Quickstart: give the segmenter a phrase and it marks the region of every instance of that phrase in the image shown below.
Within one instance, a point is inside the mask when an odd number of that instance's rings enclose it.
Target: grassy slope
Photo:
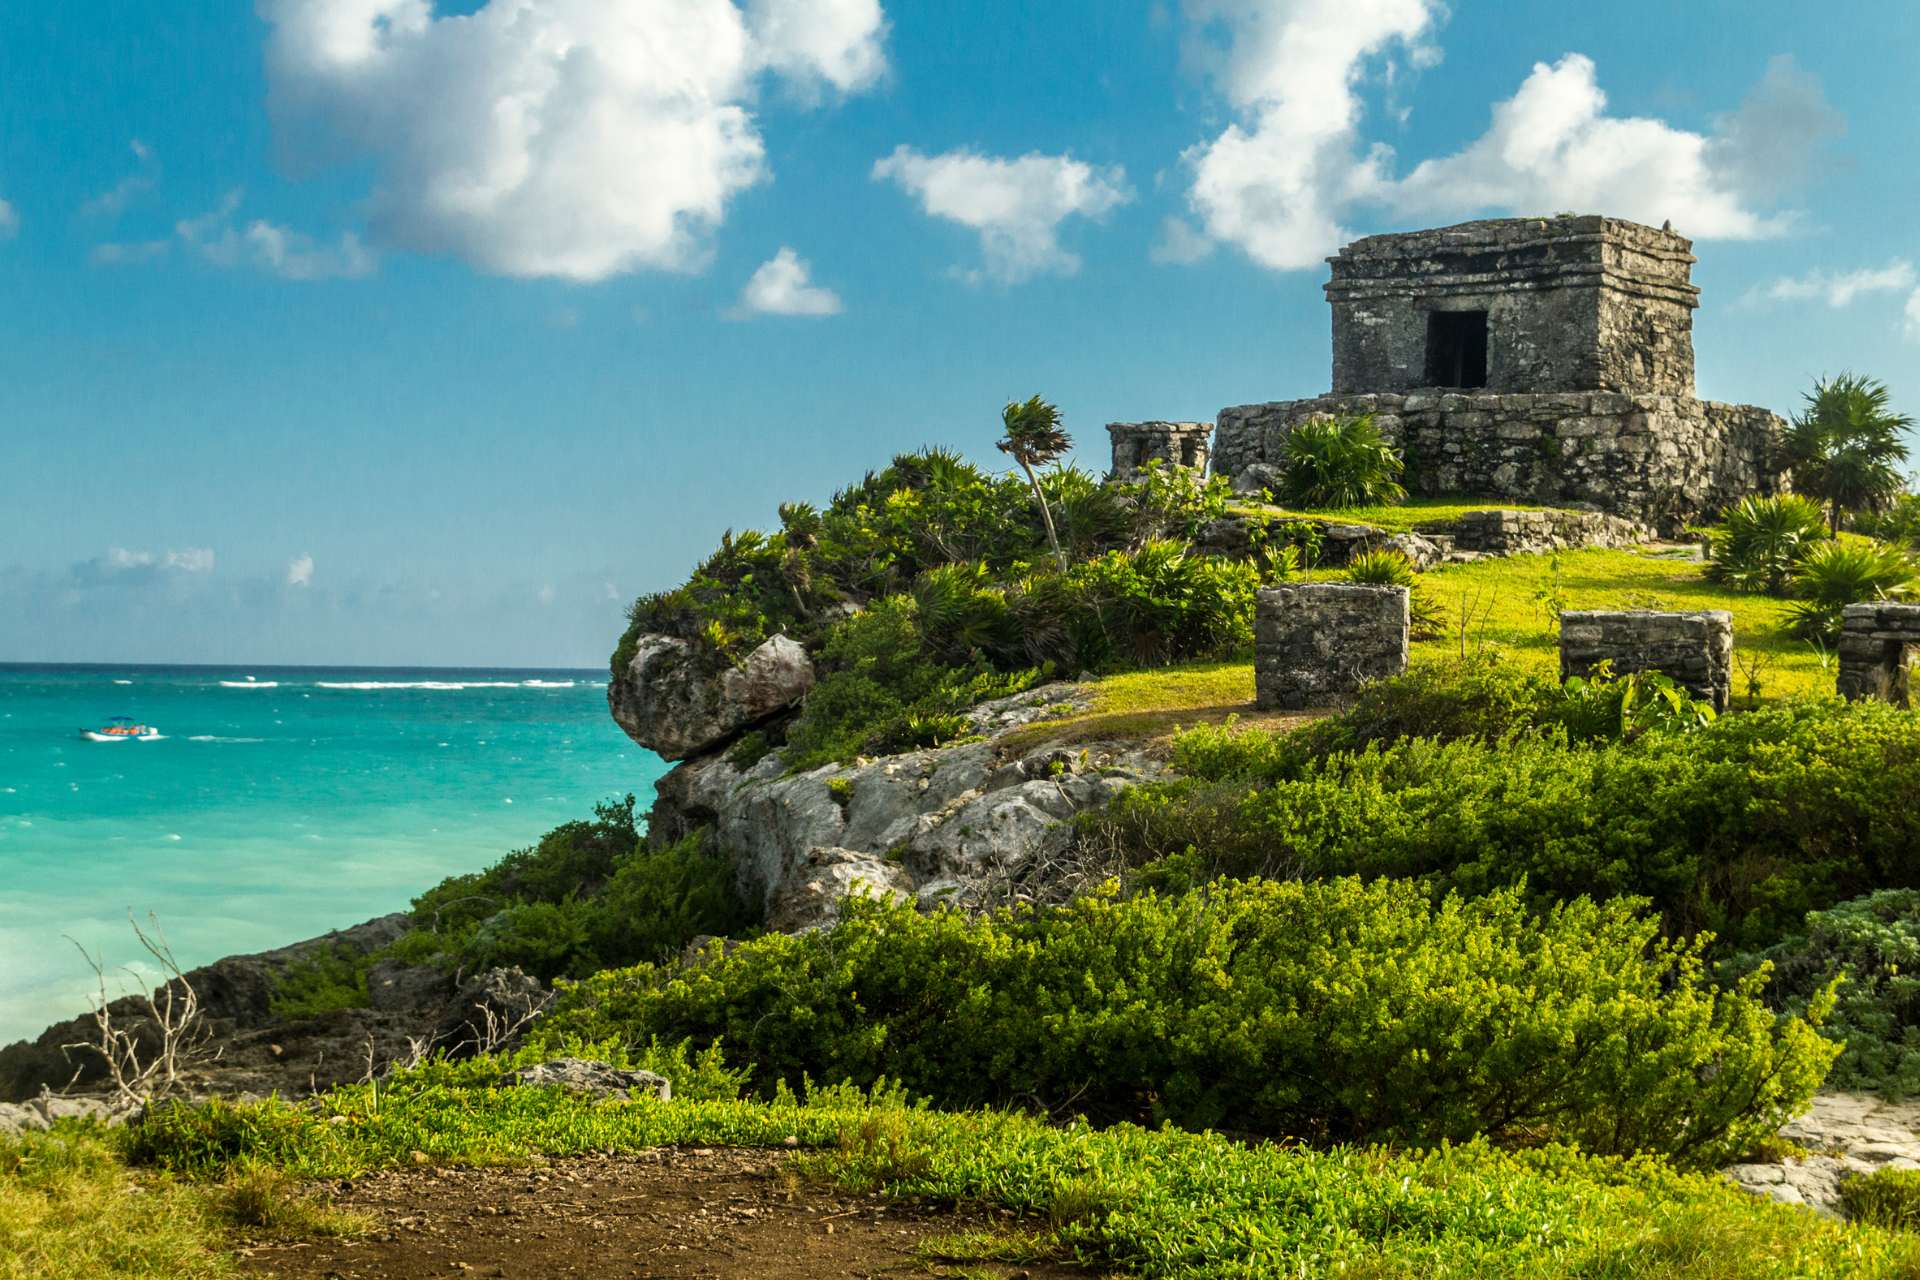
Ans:
[[[1228,508],[1233,514],[1285,519],[1308,519],[1334,524],[1362,524],[1375,526],[1389,533],[1407,532],[1422,524],[1438,521],[1453,521],[1470,511],[1499,510],[1537,511],[1554,509],[1548,507],[1499,502],[1484,498],[1443,497],[1439,498],[1409,498],[1401,505],[1308,510],[1259,503],[1235,502]]]
[[[1413,644],[1413,663],[1440,661],[1460,653],[1459,621],[1471,605],[1467,648],[1495,644],[1516,665],[1549,673],[1558,672],[1558,639],[1539,594],[1553,591],[1555,560],[1559,562],[1559,586],[1570,609],[1730,610],[1733,614],[1737,663],[1760,657],[1761,702],[1792,695],[1832,693],[1836,674],[1808,643],[1793,638],[1788,629],[1789,602],[1730,590],[1704,580],[1701,565],[1661,555],[1587,548],[1554,556],[1503,557],[1435,569],[1422,577],[1425,588],[1445,605],[1456,629],[1452,638]],[[1101,680],[1097,705],[1079,716],[1032,726],[1017,737],[1032,742],[1063,736],[1070,742],[1115,738],[1157,738],[1180,726],[1221,722],[1229,716],[1278,725],[1301,717],[1257,715],[1253,710],[1254,688],[1252,662],[1238,661],[1124,673]],[[1747,690],[1744,674],[1734,672],[1735,704],[1745,705]]]
[[[934,1113],[842,1089],[766,1102],[593,1103],[552,1090],[428,1089],[384,1093],[353,1086],[329,1097],[340,1123],[277,1103],[168,1114],[145,1144],[145,1158],[180,1163],[183,1172],[218,1176],[234,1160],[265,1159],[301,1175],[333,1177],[414,1162],[514,1164],[550,1155],[670,1144],[776,1146],[789,1137],[814,1153],[798,1171],[858,1190],[1003,1207],[1019,1215],[1020,1234],[948,1242],[932,1254],[951,1259],[1048,1255],[1147,1277],[1621,1277],[1735,1280],[1796,1276],[1896,1277],[1920,1274],[1920,1238],[1828,1222],[1747,1196],[1711,1178],[1678,1174],[1656,1161],[1601,1161],[1554,1149],[1510,1156],[1477,1144],[1421,1154],[1345,1147],[1322,1152],[1124,1125],[1097,1131],[1080,1124],[1057,1127],[1002,1113]]]

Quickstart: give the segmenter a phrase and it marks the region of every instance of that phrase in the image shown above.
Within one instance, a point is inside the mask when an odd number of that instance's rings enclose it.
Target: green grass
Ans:
[[[1120,673],[1098,681],[1094,704],[1088,711],[1066,717],[1039,721],[1008,735],[1014,747],[1053,740],[1071,744],[1107,740],[1148,740],[1170,734],[1174,727],[1223,721],[1230,715],[1246,715],[1256,695],[1251,660],[1186,664]]]
[[[1375,526],[1391,534],[1408,532],[1420,525],[1440,521],[1453,521],[1472,511],[1497,510],[1537,511],[1557,509],[1551,507],[1513,503],[1490,498],[1474,498],[1455,495],[1437,498],[1410,497],[1403,504],[1311,510],[1237,501],[1228,506],[1231,514],[1283,519],[1314,520],[1334,524],[1363,524]]]
[[[1737,663],[1758,655],[1766,664],[1760,673],[1762,702],[1796,694],[1833,693],[1836,669],[1822,670],[1815,648],[1789,634],[1790,601],[1731,590],[1706,581],[1698,564],[1620,550],[1586,549],[1552,556],[1513,556],[1437,568],[1422,576],[1423,584],[1448,608],[1455,630],[1453,639],[1413,645],[1413,662],[1434,661],[1459,652],[1458,628],[1466,606],[1473,608],[1467,638],[1469,649],[1484,640],[1498,645],[1508,658],[1527,668],[1558,672],[1558,639],[1544,606],[1532,597],[1553,587],[1553,561],[1557,559],[1567,609],[1731,610]],[[1737,669],[1732,677],[1735,703],[1746,704],[1746,679]]]
[[[933,1241],[937,1255],[960,1260],[1051,1257],[1158,1280],[1206,1277],[1653,1277],[1707,1280],[1813,1276],[1904,1277],[1920,1275],[1920,1238],[1867,1226],[1837,1224],[1748,1197],[1713,1178],[1680,1174],[1656,1160],[1598,1160],[1555,1148],[1508,1154],[1479,1143],[1425,1152],[1245,1145],[1214,1134],[1048,1125],[1002,1112],[938,1113],[844,1088],[766,1102],[595,1103],[549,1090],[431,1088],[410,1092],[346,1088],[328,1098],[343,1122],[276,1103],[163,1112],[133,1147],[133,1155],[202,1176],[219,1176],[240,1161],[269,1161],[296,1176],[336,1177],[419,1162],[505,1164],[592,1151],[673,1144],[775,1146],[791,1135],[805,1152],[797,1172],[851,1189],[1008,1210],[1014,1234]]]

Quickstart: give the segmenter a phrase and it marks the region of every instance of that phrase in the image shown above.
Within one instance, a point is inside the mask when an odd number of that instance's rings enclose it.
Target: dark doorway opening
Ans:
[[[1426,380],[1429,386],[1477,388],[1485,385],[1487,369],[1487,311],[1436,311],[1429,313]]]

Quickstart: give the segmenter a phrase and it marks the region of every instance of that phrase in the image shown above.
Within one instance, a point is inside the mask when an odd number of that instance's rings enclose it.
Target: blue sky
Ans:
[[[1920,98],[1920,5],[1620,2],[1605,9],[1459,0],[1178,0],[890,5],[878,0],[497,0],[432,7],[421,0],[263,0],[246,3],[14,0],[0,19],[0,660],[599,665],[634,595],[673,584],[728,528],[766,523],[781,499],[819,499],[902,448],[948,442],[987,462],[1000,404],[1038,391],[1059,402],[1093,466],[1109,420],[1210,418],[1223,406],[1327,390],[1326,253],[1361,234],[1512,213],[1597,212],[1661,221],[1696,239],[1700,393],[1790,412],[1813,374],[1849,367],[1886,379],[1903,409],[1920,413]]]

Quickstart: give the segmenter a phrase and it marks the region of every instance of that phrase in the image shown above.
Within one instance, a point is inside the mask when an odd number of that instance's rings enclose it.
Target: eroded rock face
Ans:
[[[835,847],[815,846],[785,872],[780,888],[766,903],[767,928],[791,934],[834,925],[840,918],[842,900],[861,895],[890,904],[913,899],[916,891],[914,879],[902,866],[878,856]]]
[[[694,660],[694,647],[686,641],[659,635],[643,635],[627,669],[608,684],[608,699],[613,718],[635,742],[669,760],[683,760],[715,749],[743,730],[798,703],[813,686],[814,672],[802,645],[784,635],[775,636],[752,651],[741,664],[715,676],[705,673]]]
[[[648,824],[652,840],[671,842],[696,825],[712,827],[717,845],[736,858],[742,896],[769,904],[770,921],[777,902],[812,902],[819,894],[790,889],[809,874],[824,896],[827,880],[807,858],[814,849],[834,850],[890,868],[887,889],[907,891],[926,909],[976,903],[988,878],[1021,867],[1064,841],[1062,822],[1164,772],[1164,765],[1144,755],[1138,742],[1085,744],[1066,749],[1027,726],[1090,705],[1090,690],[1084,685],[1061,683],[975,707],[966,715],[984,741],[887,757],[847,767],[832,765],[789,777],[777,751],[744,772],[718,755],[682,764],[655,785],[660,796]],[[803,929],[812,918],[795,907],[793,917]]]

